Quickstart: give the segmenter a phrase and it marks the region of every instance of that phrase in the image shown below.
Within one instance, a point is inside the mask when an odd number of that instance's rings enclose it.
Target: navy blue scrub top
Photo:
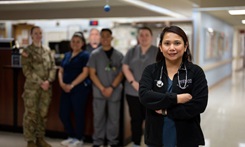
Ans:
[[[175,147],[176,145],[176,130],[174,121],[168,117],[164,117],[163,133],[163,143],[164,147],[166,146],[167,147]],[[168,80],[168,92],[172,92],[172,81],[169,77]]]
[[[83,68],[87,66],[87,63],[90,55],[89,54],[87,51],[82,51],[78,54],[72,58],[71,59],[72,53],[72,51],[65,53],[64,59],[63,59],[61,63],[61,68],[62,66],[64,70],[63,75],[63,82],[67,84],[69,84],[81,74],[83,70]],[[80,85],[81,84],[85,86],[86,86],[90,83],[91,83],[89,79],[87,77],[83,82],[78,85]]]

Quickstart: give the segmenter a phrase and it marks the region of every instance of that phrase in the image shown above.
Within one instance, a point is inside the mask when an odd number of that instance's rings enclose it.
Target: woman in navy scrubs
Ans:
[[[88,71],[87,62],[89,58],[89,54],[86,50],[85,52],[86,44],[84,36],[82,32],[76,32],[71,39],[70,46],[72,50],[66,53],[65,54],[64,58],[61,63],[61,66],[59,70],[59,83],[62,89],[62,93],[60,101],[60,118],[64,126],[65,131],[68,135],[68,139],[61,142],[62,145],[70,147],[78,147],[82,146],[83,142],[84,133],[85,113],[85,108],[88,94],[89,90],[89,86],[90,82],[88,78]],[[71,113],[74,113],[75,123],[76,127],[72,125]]]

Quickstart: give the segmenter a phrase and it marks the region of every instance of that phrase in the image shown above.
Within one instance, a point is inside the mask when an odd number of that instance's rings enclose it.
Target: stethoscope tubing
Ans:
[[[187,85],[187,73],[188,75],[186,65],[184,65],[184,69],[186,73],[185,78],[184,82],[185,80],[184,86],[181,86],[180,80],[179,77],[179,69],[178,72],[178,84],[179,88],[184,89],[186,89]],[[164,85],[163,81],[162,80],[163,71],[163,67],[162,65],[161,70],[159,80],[157,80],[156,86],[160,88]]]

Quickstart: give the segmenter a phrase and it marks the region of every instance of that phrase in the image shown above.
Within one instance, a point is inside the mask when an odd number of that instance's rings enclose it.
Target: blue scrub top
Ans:
[[[64,59],[63,59],[61,63],[61,68],[62,66],[64,70],[63,77],[63,82],[67,84],[69,84],[81,74],[83,70],[83,68],[87,66],[87,63],[90,55],[89,54],[87,51],[82,51],[78,54],[72,58],[72,51],[65,53]],[[89,79],[87,77],[84,81],[79,84],[79,85],[83,85],[86,86],[90,84],[91,83]]]
[[[163,143],[164,147],[166,146],[167,147],[175,147],[176,145],[176,133],[175,122],[171,119],[168,117],[164,117],[163,133]],[[168,80],[168,92],[172,92],[172,81],[169,77]]]

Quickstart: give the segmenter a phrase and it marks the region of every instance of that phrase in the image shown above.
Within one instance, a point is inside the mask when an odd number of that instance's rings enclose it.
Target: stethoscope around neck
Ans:
[[[180,80],[179,77],[179,69],[178,72],[178,84],[179,88],[184,89],[186,89],[187,85],[187,70],[185,65],[184,64],[184,69],[186,73],[185,78],[184,82],[185,80],[184,86],[181,86]],[[157,80],[156,86],[160,88],[164,85],[164,84],[162,80],[163,71],[163,67],[162,65],[161,70],[159,80]]]

